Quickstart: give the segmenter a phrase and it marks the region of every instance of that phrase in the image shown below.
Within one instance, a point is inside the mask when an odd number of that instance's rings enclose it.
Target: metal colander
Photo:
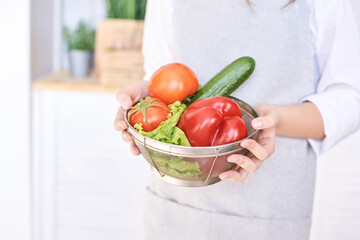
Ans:
[[[147,137],[141,135],[131,126],[127,120],[127,111],[125,114],[125,120],[128,126],[127,131],[134,139],[136,145],[145,159],[151,164],[155,173],[165,181],[176,185],[192,187],[209,185],[220,181],[219,174],[232,168],[235,164],[227,162],[227,157],[231,154],[237,153],[245,155],[249,154],[248,150],[241,147],[240,143],[243,139],[236,142],[224,145],[207,147],[188,147],[166,143]],[[254,118],[258,117],[258,113],[248,104],[236,98],[231,97],[240,107],[242,111],[243,119],[247,127],[247,137],[244,139],[255,139],[259,130],[252,129],[251,122]]]

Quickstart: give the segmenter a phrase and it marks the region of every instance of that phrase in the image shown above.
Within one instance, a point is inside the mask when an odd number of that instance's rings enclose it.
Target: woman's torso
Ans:
[[[254,13],[244,0],[175,0],[172,24],[172,46],[174,61],[184,63],[194,70],[202,85],[229,63],[242,56],[251,56],[257,61],[254,75],[232,94],[254,106],[261,103],[272,104],[296,104],[304,97],[314,92],[315,87],[313,53],[309,20],[310,11],[306,0],[298,0],[294,4],[282,10],[287,1],[279,0],[253,0]],[[275,153],[267,159],[256,173],[250,174],[243,184],[239,184],[229,181],[224,181],[207,187],[197,188],[187,188],[171,185],[154,176],[150,179],[147,196],[145,223],[145,233],[158,237],[150,239],[178,239],[182,236],[191,239],[218,239],[222,236],[226,239],[284,239],[295,234],[292,239],[305,239],[308,235],[313,199],[315,172],[315,155],[306,140],[281,137],[277,137]],[[163,228],[158,225],[162,217]]]

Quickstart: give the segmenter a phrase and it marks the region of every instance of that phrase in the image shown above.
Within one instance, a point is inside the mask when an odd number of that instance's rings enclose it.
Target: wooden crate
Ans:
[[[97,77],[99,80],[100,84],[108,86],[117,86],[121,85],[123,86],[135,81],[142,80],[144,76],[143,62],[143,58],[141,50],[142,46],[143,28],[144,24],[142,20],[109,19],[106,19],[101,22],[98,30],[97,31],[95,55],[95,65]]]

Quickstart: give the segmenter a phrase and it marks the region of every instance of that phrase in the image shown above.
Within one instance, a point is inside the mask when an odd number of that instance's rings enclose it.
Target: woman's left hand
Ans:
[[[231,170],[224,172],[218,176],[222,179],[229,179],[236,182],[240,183],[244,181],[250,172],[251,173],[257,171],[265,159],[266,159],[272,155],[275,149],[275,142],[276,128],[279,122],[279,117],[274,105],[258,105],[256,108],[261,117],[255,119],[251,122],[253,129],[260,129],[257,141],[251,139],[247,139],[241,142],[241,147],[248,149],[251,153],[247,156],[236,154],[232,154],[227,158],[228,162],[236,163],[237,165]]]

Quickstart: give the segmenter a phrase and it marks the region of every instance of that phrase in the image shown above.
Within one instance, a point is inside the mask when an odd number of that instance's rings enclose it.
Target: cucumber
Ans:
[[[189,97],[185,103],[188,106],[195,101],[200,99],[218,96],[222,96],[227,97],[232,93],[243,83],[250,77],[253,72],[255,68],[255,61],[253,58],[245,56],[247,57],[242,57],[236,60],[231,63],[218,73],[193,95]]]

